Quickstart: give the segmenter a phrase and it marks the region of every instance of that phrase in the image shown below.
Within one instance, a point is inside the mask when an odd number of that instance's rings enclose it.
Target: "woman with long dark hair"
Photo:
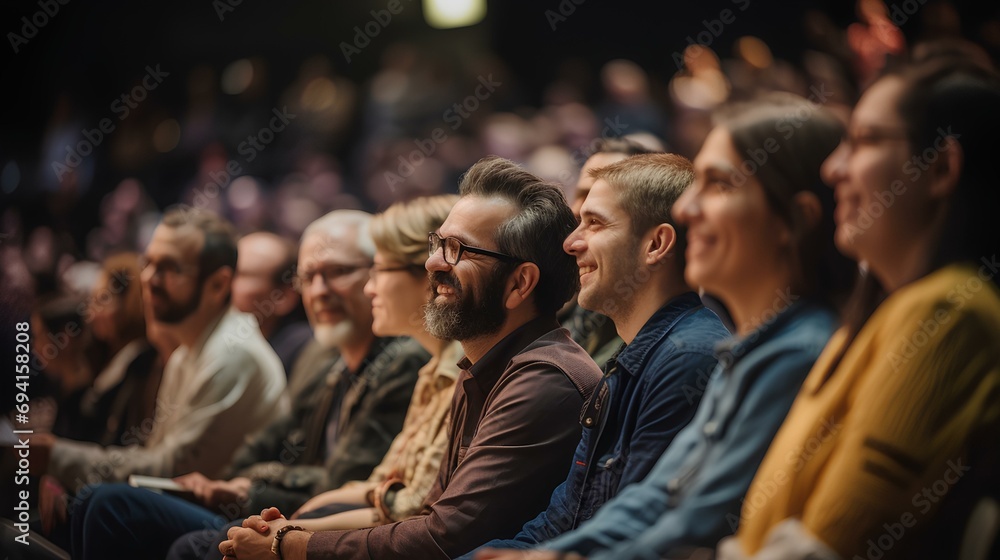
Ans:
[[[995,221],[998,204],[995,136],[1000,127],[1000,80],[993,72],[956,60],[942,60],[881,78],[859,100],[844,141],[824,164],[824,177],[836,194],[836,244],[859,261],[866,272],[845,318],[845,323],[817,362],[764,461],[745,500],[737,539],[720,547],[724,558],[738,558],[794,541],[812,550],[846,558],[952,557],[973,500],[997,487],[995,447],[1000,433],[1000,292],[997,287],[998,232]]]

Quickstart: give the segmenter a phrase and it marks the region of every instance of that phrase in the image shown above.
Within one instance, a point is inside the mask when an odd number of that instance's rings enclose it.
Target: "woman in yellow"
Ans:
[[[954,558],[956,539],[939,539],[947,526],[964,524],[969,508],[955,496],[980,496],[998,478],[991,455],[1000,439],[1000,297],[997,260],[1000,247],[994,215],[1000,206],[993,164],[997,161],[995,136],[1000,128],[1000,83],[996,74],[950,59],[885,77],[870,87],[857,104],[845,139],[824,164],[823,177],[836,190],[837,247],[860,262],[865,273],[843,325],[816,363],[765,458],[744,501],[738,534],[720,545],[720,558],[805,558],[807,551],[815,558]],[[944,547],[931,552],[928,543]]]

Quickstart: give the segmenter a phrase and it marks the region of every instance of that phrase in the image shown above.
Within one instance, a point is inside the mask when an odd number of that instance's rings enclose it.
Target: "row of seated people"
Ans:
[[[123,251],[109,257],[97,268],[87,297],[75,292],[43,296],[35,308],[29,324],[36,351],[34,368],[46,374],[39,379],[38,401],[33,404],[33,425],[66,438],[110,445],[137,440],[142,434],[128,428],[141,428],[143,419],[152,418],[163,365],[178,344],[171,332],[145,316],[140,278],[140,255]],[[259,232],[239,238],[239,257],[231,289],[234,309],[254,314],[262,334],[278,356],[286,373],[312,336],[300,299],[288,279],[295,271],[296,247],[273,233]]]
[[[140,255],[126,252],[110,256],[99,268],[87,298],[74,294],[44,298],[35,308],[30,322],[36,355],[33,365],[43,372],[41,398],[31,402],[33,426],[62,438],[48,474],[39,481],[43,530],[57,541],[65,541],[65,493],[87,483],[121,476],[129,472],[170,473],[176,469],[170,462],[198,441],[197,426],[187,425],[188,438],[170,441],[155,426],[167,418],[154,416],[164,364],[179,344],[177,336],[167,323],[146,319],[141,282]],[[295,360],[312,337],[299,297],[286,277],[295,272],[296,247],[275,234],[261,232],[242,237],[238,243],[240,253],[231,286],[232,308],[253,314],[261,332],[285,368]],[[156,432],[164,462],[152,457],[148,471],[137,465],[141,458],[124,459],[101,447],[116,446],[126,447],[145,443]],[[232,392],[237,376],[219,379],[216,394],[237,396]],[[57,440],[40,435],[34,443],[37,449],[48,450]],[[217,414],[228,414],[223,406],[199,412],[205,423]],[[110,458],[109,462],[88,465],[74,455]]]
[[[144,456],[114,473],[188,474],[175,479],[194,495],[189,500],[114,483],[75,487],[68,517],[74,558],[125,556],[185,558],[616,558],[867,558],[954,557],[973,503],[996,492],[995,445],[1000,425],[1000,296],[996,284],[997,236],[989,219],[999,195],[990,185],[989,133],[999,124],[1000,83],[994,72],[948,59],[881,78],[862,96],[846,128],[824,109],[795,96],[776,96],[732,108],[722,115],[693,163],[672,154],[601,154],[587,174],[589,193],[572,211],[560,191],[505,160],[486,157],[464,175],[459,195],[399,203],[377,217],[337,210],[309,226],[300,242],[297,281],[315,339],[327,358],[299,357],[291,376],[292,412],[284,412],[282,378],[265,373],[278,362],[256,331],[241,331],[227,303],[236,246],[218,217],[188,209],[168,213],[146,252],[142,288],[155,318],[175,331],[181,345],[164,369],[154,435],[140,449],[92,448],[99,458],[59,439],[51,445],[51,474]],[[601,368],[558,322],[558,313],[577,291],[579,307],[608,316],[622,342]],[[208,425],[167,461],[161,440],[188,438],[173,423]],[[210,394],[231,361],[238,370],[235,396]],[[733,334],[695,291],[711,294],[728,312]],[[200,421],[205,409],[237,409],[226,421]],[[568,325],[599,325],[596,317],[572,310]],[[256,434],[233,455],[235,434]]]

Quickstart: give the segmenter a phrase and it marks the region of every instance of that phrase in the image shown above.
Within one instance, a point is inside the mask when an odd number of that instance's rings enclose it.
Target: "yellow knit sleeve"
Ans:
[[[966,300],[946,297],[947,290],[915,294],[892,303],[891,308],[873,318],[854,342],[865,350],[857,365],[863,368],[852,391],[840,438],[806,504],[802,519],[806,528],[845,557],[864,556],[871,542],[897,540],[931,518],[944,494],[968,471],[967,450],[985,433],[996,439],[1000,402],[1000,335],[995,288],[986,285],[984,293]]]

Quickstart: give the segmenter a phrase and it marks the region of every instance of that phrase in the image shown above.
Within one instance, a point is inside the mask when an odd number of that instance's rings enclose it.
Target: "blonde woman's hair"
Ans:
[[[428,233],[437,230],[443,223],[459,197],[451,194],[422,197],[395,203],[373,218],[370,225],[370,233],[377,250],[387,255],[400,263],[422,267],[428,258]]]

